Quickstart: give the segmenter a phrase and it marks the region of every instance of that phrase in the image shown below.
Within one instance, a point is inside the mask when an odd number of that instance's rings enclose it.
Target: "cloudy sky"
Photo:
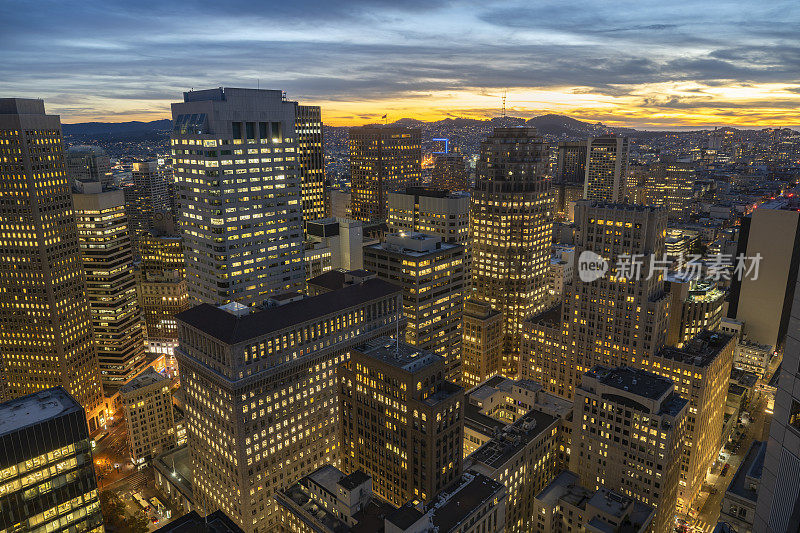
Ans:
[[[169,117],[169,103],[180,100],[182,90],[226,86],[284,89],[290,98],[323,106],[324,121],[340,126],[374,121],[385,113],[392,119],[497,116],[505,90],[509,113],[520,117],[560,112],[580,119],[643,128],[718,126],[800,126],[800,3],[793,1],[608,1],[530,0],[519,2],[411,0],[288,0],[284,2],[129,0],[40,1],[28,3],[0,0],[0,96],[44,97],[49,112],[61,114],[63,122],[147,120]]]

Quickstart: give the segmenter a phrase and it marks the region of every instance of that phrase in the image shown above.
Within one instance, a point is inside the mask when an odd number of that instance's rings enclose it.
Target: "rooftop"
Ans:
[[[597,365],[585,375],[596,378],[600,383],[626,392],[630,392],[652,400],[657,400],[674,388],[672,380],[644,370],[627,367],[610,368]]]
[[[147,368],[120,388],[120,394],[125,394],[146,386],[147,386],[160,382],[169,382],[169,378],[159,373],[152,366]]]
[[[342,269],[331,270],[310,279],[307,284],[323,288],[332,291],[377,276],[373,273],[362,269],[349,271]]]
[[[512,424],[505,426],[500,434],[471,454],[468,458],[474,463],[481,463],[495,469],[500,467],[542,433],[548,429],[560,419],[537,410],[531,410]]]
[[[248,314],[239,316],[209,304],[201,304],[176,315],[176,319],[198,329],[222,342],[229,344],[236,344],[274,332],[310,320],[339,312],[362,303],[400,293],[401,289],[397,286],[383,280],[375,278],[366,280],[360,284],[351,285],[332,291],[276,307],[254,310]]]
[[[733,336],[720,332],[711,332],[707,330],[703,330],[690,340],[686,342],[682,348],[667,346],[663,348],[657,353],[657,357],[659,357],[699,367],[705,367],[712,363],[721,352],[732,340]]]
[[[0,436],[6,435],[32,425],[56,418],[77,411],[84,412],[83,408],[61,387],[56,387],[17,398],[0,404]]]
[[[486,502],[505,490],[504,485],[484,475],[465,471],[461,478],[461,482],[453,492],[442,491],[428,506],[428,510],[433,510],[432,519],[434,525],[440,533],[450,532],[455,529],[469,516]]]
[[[361,353],[371,358],[397,367],[407,372],[412,373],[429,366],[444,361],[442,357],[403,342],[398,342],[390,337],[380,337],[371,340],[355,349]]]
[[[727,492],[751,501],[755,503],[757,499],[758,486],[753,486],[756,481],[761,479],[763,468],[767,444],[765,441],[754,441],[751,445],[744,459],[737,470],[728,487]]]
[[[218,510],[203,518],[196,511],[192,511],[160,528],[154,531],[160,533],[245,533],[231,519],[220,510]]]

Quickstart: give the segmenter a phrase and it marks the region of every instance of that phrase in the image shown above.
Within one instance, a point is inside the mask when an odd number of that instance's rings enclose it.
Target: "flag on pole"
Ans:
[[[385,114],[380,118],[385,119],[387,119],[387,116],[389,115]]]

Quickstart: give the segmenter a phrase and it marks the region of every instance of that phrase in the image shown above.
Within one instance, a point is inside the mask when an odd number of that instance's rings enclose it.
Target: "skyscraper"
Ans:
[[[583,376],[580,387],[575,390],[570,470],[578,474],[582,485],[590,489],[597,490],[603,487],[620,492],[656,509],[653,532],[665,532],[672,530],[677,499],[681,454],[689,402],[675,392],[672,381],[648,372],[625,367],[613,368],[597,366]]]
[[[349,129],[349,148],[351,179],[351,212],[353,218],[367,222],[386,219],[387,214],[387,192],[403,190],[406,186],[417,184],[421,179],[421,134],[419,130],[402,127],[367,126]]]
[[[636,365],[662,347],[666,338],[668,318],[667,313],[669,296],[664,292],[664,273],[652,259],[663,257],[666,217],[664,211],[651,207],[580,200],[575,209],[577,232],[575,242],[575,256],[579,258],[585,253],[595,254],[604,260],[609,270],[597,280],[584,281],[577,275],[566,288],[563,304],[532,318],[525,323],[522,376],[541,383],[548,392],[570,399],[583,374],[599,363],[607,366]],[[636,253],[638,266],[625,273],[625,257]]]
[[[753,531],[768,533],[783,533],[797,528],[797,518],[800,511],[800,484],[797,479],[800,468],[800,291],[795,290],[793,295],[785,347],[775,399],[774,412],[769,432],[766,455],[764,460],[762,479],[759,488]]]
[[[585,181],[587,152],[587,141],[581,140],[582,141],[559,142],[557,149],[557,166],[555,175],[553,180],[555,184],[578,184],[583,185]]]
[[[687,163],[675,162],[661,162],[650,168],[649,176],[645,182],[647,201],[649,205],[661,206],[665,208],[670,218],[680,218],[685,215],[693,194],[693,190],[696,178],[695,170]]]
[[[468,194],[420,187],[409,187],[404,191],[388,193],[388,212],[387,223],[391,232],[418,232],[441,237],[446,242],[469,246],[469,210],[470,200]]]
[[[89,533],[100,533],[104,531],[92,456],[92,447],[84,410],[62,387],[40,391],[0,404],[0,470],[2,482],[0,527],[3,532],[78,531]]]
[[[297,154],[301,179],[301,191],[304,223],[325,217],[325,204],[324,185],[325,181],[324,156],[324,147],[321,108],[317,106],[296,105],[295,114],[295,130],[297,137]]]
[[[547,298],[546,276],[550,258],[553,201],[547,169],[548,164],[547,145],[534,128],[495,128],[494,133],[482,142],[476,182],[471,198],[471,223],[472,247],[471,270],[473,294],[504,314],[504,349],[502,372],[513,375],[517,373],[518,355],[522,321],[530,315],[541,310]]]
[[[800,200],[794,196],[787,196],[762,204],[750,216],[742,218],[736,254],[752,258],[760,257],[757,277],[754,272],[741,278],[734,276],[732,280],[728,316],[744,322],[744,331],[748,339],[761,344],[774,346],[777,350],[781,350],[787,334],[798,272],[800,268]]]
[[[373,491],[394,505],[401,505],[410,500],[430,501],[434,496],[460,476],[463,456],[464,392],[462,388],[444,379],[445,364],[441,357],[387,337],[375,339],[353,350],[349,360],[339,367],[342,460],[343,470],[348,473],[361,470],[373,478]]]
[[[176,180],[180,196],[180,222],[186,253],[188,294],[193,302],[220,304],[235,301],[249,305],[260,303],[274,293],[301,290],[304,284],[301,178],[298,166],[295,102],[286,101],[281,91],[228,88],[184,92],[184,102],[172,104],[174,127],[172,140]]]
[[[453,191],[467,191],[471,189],[470,178],[463,155],[460,153],[452,153],[446,153],[434,154],[434,165],[431,178],[431,187]]]
[[[446,378],[454,382],[461,382],[461,328],[464,294],[466,290],[464,249],[461,245],[442,242],[438,237],[417,233],[386,234],[386,242],[364,247],[364,268],[384,279],[400,286],[403,290],[403,310],[406,321],[405,339],[408,343],[441,356],[445,360]]]
[[[58,116],[46,115],[43,101],[28,99],[0,99],[0,190],[0,230],[4,252],[0,258],[0,355],[7,384],[6,394],[11,398],[59,385],[63,386],[85,408],[91,429],[97,427],[103,395],[97,356],[92,340],[91,317],[84,291],[85,283],[69,182],[64,161],[60,120]]]
[[[271,496],[324,464],[339,465],[338,431],[337,366],[348,359],[350,349],[374,337],[395,333],[399,329],[401,296],[399,288],[383,280],[371,278],[314,297],[273,300],[271,304],[255,310],[234,302],[221,307],[202,304],[177,315],[180,342],[177,354],[182,387],[185,392],[188,440],[193,466],[194,504],[206,512],[220,508],[248,533],[275,532],[278,510]]]
[[[621,137],[606,136],[595,138],[588,138],[587,145],[586,176],[584,186],[584,199],[612,202],[623,202],[627,195],[628,158],[629,142],[627,138]]]
[[[139,250],[141,259],[137,275],[137,294],[145,324],[148,349],[150,353],[163,354],[173,357],[178,335],[175,314],[190,308],[186,284],[186,268],[181,237],[175,234],[171,224],[159,224],[158,216],[169,217],[166,213],[157,213],[156,228],[140,235]]]
[[[90,182],[98,182],[104,187],[112,186],[113,178],[110,159],[104,150],[98,146],[80,145],[68,148],[65,153],[68,176],[71,180],[70,185],[75,181]]]
[[[138,257],[138,241],[141,234],[154,228],[155,213],[169,207],[168,187],[168,173],[156,160],[144,162],[134,162],[132,170],[132,184],[124,187],[126,208],[128,215],[131,239],[136,254]]]
[[[120,190],[103,190],[98,182],[77,182],[73,200],[84,271],[86,278],[86,296],[90,305],[94,337],[103,383],[106,387],[120,387],[140,372],[145,362],[144,343],[144,325],[140,308],[137,301],[136,284],[128,222],[125,212],[124,193]]]

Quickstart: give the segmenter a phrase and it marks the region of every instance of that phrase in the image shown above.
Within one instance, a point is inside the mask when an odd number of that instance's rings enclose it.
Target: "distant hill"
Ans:
[[[124,135],[163,132],[171,130],[172,126],[172,122],[169,118],[155,121],[145,122],[135,121],[115,123],[93,122],[69,124],[62,124],[62,130],[65,135]]]

